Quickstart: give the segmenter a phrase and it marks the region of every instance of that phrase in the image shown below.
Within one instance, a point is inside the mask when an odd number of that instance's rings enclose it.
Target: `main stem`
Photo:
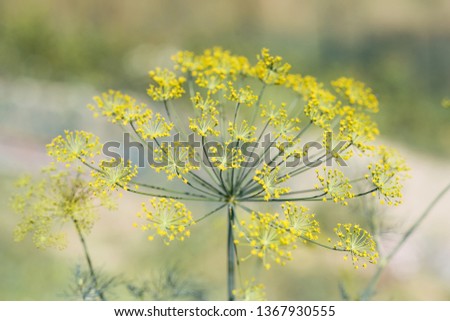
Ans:
[[[236,260],[234,238],[233,231],[233,227],[235,216],[235,209],[233,204],[228,204],[228,228],[227,249],[228,271],[227,275],[228,295],[228,301],[234,301],[235,299],[233,292],[235,288],[235,274]]]
[[[103,293],[99,289],[98,284],[98,280],[94,270],[91,258],[88,251],[87,244],[84,237],[82,232],[76,220],[73,220],[80,240],[82,244],[85,256],[90,274],[91,278],[97,294],[99,298],[103,301],[107,301]]]

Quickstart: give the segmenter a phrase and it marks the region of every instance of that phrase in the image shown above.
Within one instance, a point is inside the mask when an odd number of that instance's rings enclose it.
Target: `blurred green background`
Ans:
[[[294,72],[316,76],[324,82],[340,76],[352,76],[367,83],[376,93],[381,103],[381,113],[377,116],[383,140],[401,149],[413,169],[413,178],[405,188],[405,205],[396,210],[380,209],[395,228],[386,237],[387,247],[427,205],[450,177],[450,111],[440,107],[442,99],[450,96],[450,2],[446,0],[315,1],[311,0],[184,1],[180,0],[121,1],[1,0],[0,5],[0,193],[1,210],[0,237],[0,300],[52,300],[63,299],[74,265],[83,261],[76,238],[64,252],[35,250],[30,242],[19,244],[12,242],[11,232],[16,219],[8,207],[13,181],[24,172],[36,173],[48,160],[45,154],[45,144],[65,129],[86,129],[101,135],[111,130],[100,121],[94,123],[85,107],[95,93],[112,88],[143,94],[148,84],[147,72],[151,68],[168,65],[170,56],[177,51],[187,49],[199,52],[208,47],[220,46],[253,59],[263,46],[292,63]],[[219,217],[197,227],[189,243],[167,247],[146,242],[144,236],[132,231],[131,224],[141,200],[130,196],[117,213],[105,214],[89,238],[98,265],[106,272],[134,280],[151,277],[151,270],[170,262],[178,262],[188,274],[208,285],[208,299],[224,299],[225,243],[224,221]],[[447,197],[397,258],[382,280],[376,299],[419,299],[450,300],[450,240],[446,227],[450,223]],[[275,268],[264,276],[270,299],[340,299],[337,283],[343,280],[350,292],[358,290],[373,271],[355,272],[347,265],[340,265],[340,256],[319,249],[307,248],[297,254],[298,258],[284,269]],[[355,207],[342,214],[349,219],[359,210]],[[117,298],[127,298],[126,291],[117,290]],[[317,208],[319,215],[325,215],[331,209]]]

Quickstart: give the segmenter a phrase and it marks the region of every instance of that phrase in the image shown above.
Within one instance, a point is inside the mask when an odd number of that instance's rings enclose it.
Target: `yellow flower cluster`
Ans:
[[[229,122],[228,127],[228,132],[230,136],[231,141],[227,143],[236,142],[246,143],[251,142],[255,142],[257,138],[255,136],[256,127],[254,126],[249,126],[248,121],[244,120],[238,124],[234,124],[233,122]]]
[[[157,69],[149,73],[150,76],[156,84],[152,84],[147,91],[148,95],[155,101],[165,101],[173,99],[180,98],[185,92],[182,86],[186,79],[183,77],[177,77],[174,72],[164,69],[157,68]]]
[[[255,284],[255,280],[253,278],[251,281],[247,280],[244,283],[242,288],[240,288],[233,290],[233,294],[234,294],[236,300],[245,301],[265,301],[266,299],[265,286],[262,284]]]
[[[43,170],[43,178],[35,183],[29,178],[22,178],[17,185],[21,192],[13,197],[12,206],[15,212],[20,215],[21,219],[14,231],[14,239],[21,242],[28,234],[32,234],[32,239],[36,247],[42,249],[53,247],[61,249],[65,247],[67,243],[66,235],[60,228],[66,223],[74,223],[81,233],[89,233],[97,218],[96,208],[101,205],[110,209],[114,208],[115,204],[107,193],[96,194],[94,189],[87,180],[82,178],[82,172],[81,168],[59,170],[54,165]]]
[[[142,112],[147,108],[144,104],[136,104],[136,100],[128,95],[123,94],[119,91],[109,90],[108,92],[93,98],[97,105],[89,104],[88,106],[94,113],[94,117],[98,117],[99,114],[107,118],[108,121],[112,123],[118,123],[125,126],[132,122],[137,121],[143,117],[147,117],[146,113]]]
[[[78,159],[79,159],[86,163],[87,158],[92,158],[100,153],[101,146],[97,137],[90,133],[83,131],[69,131],[65,130],[65,137],[60,135],[53,139],[51,143],[47,144],[47,149],[48,155],[54,158],[58,162],[71,163]]]
[[[408,177],[407,173],[409,169],[404,160],[395,151],[384,146],[379,146],[377,153],[380,159],[376,162],[368,165],[368,168],[371,174],[366,174],[366,178],[370,180],[376,188],[376,192],[372,193],[375,195],[379,195],[382,197],[380,201],[382,204],[386,203],[389,205],[399,205],[401,202],[402,195],[401,191],[403,186],[402,181]]]
[[[295,239],[295,235],[289,232],[289,221],[281,220],[278,213],[273,214],[269,213],[257,213],[253,212],[250,217],[250,222],[242,221],[240,223],[238,237],[239,239],[235,240],[235,244],[241,244],[240,239],[245,239],[245,245],[251,246],[250,255],[261,259],[265,268],[270,269],[271,265],[268,260],[272,260],[281,265],[285,265],[287,261],[292,260],[292,250],[296,248]]]
[[[268,260],[272,260],[281,265],[285,265],[287,261],[292,260],[292,250],[297,248],[297,241],[317,240],[320,231],[319,224],[314,218],[314,214],[309,214],[306,207],[296,205],[292,202],[287,202],[282,205],[284,219],[277,213],[273,214],[269,213],[253,212],[251,214],[249,224],[244,219],[234,228],[238,230],[238,238],[234,244],[249,246],[251,247],[250,256],[254,256],[262,260],[265,268],[269,269],[271,266]]]
[[[169,146],[168,144],[164,143],[158,148],[153,151],[155,163],[150,165],[157,172],[165,172],[169,181],[176,177],[182,180],[183,182],[188,183],[188,181],[185,177],[186,174],[194,170],[200,169],[196,163],[194,151],[191,146],[183,146],[176,142],[173,142],[173,146]]]
[[[147,222],[139,227],[144,231],[152,231],[148,238],[149,240],[153,240],[155,233],[163,238],[165,244],[169,245],[171,241],[176,239],[181,241],[190,236],[190,231],[188,228],[195,223],[190,212],[183,203],[177,201],[172,199],[161,198],[159,199],[154,198],[149,201],[153,209],[148,210],[146,202],[142,204],[142,213],[137,214],[138,217],[143,219]],[[137,223],[134,227],[138,227]]]
[[[210,93],[214,94],[227,88],[227,81],[234,81],[238,75],[247,75],[250,65],[246,57],[233,55],[228,51],[227,51],[217,47],[215,48],[206,50],[200,55],[195,55],[194,53],[186,51],[175,54],[172,58],[175,63],[175,69],[179,69],[184,73],[188,74],[188,77],[195,77],[195,82],[199,87],[207,89]]]
[[[363,83],[350,78],[342,77],[332,82],[333,87],[335,88],[336,92],[342,95],[347,101],[350,105],[358,109],[362,109],[367,110],[373,112],[378,112],[378,101],[375,95],[373,94],[372,89],[369,88]]]
[[[233,144],[222,144],[215,146],[210,146],[208,151],[209,159],[212,165],[221,171],[224,172],[230,169],[236,169],[240,168],[242,163],[245,161],[245,157],[244,157],[241,149]]]
[[[260,105],[261,111],[261,117],[265,120],[271,124],[276,124],[282,122],[288,118],[287,112],[285,106],[286,108],[286,104],[282,104],[279,106],[275,105],[272,101],[269,101],[267,105],[266,104],[262,104]]]
[[[302,97],[304,101],[307,101],[311,96],[314,90],[315,91],[323,88],[323,84],[319,84],[315,78],[311,76],[304,76],[297,74],[290,74],[287,76],[286,87],[291,88],[293,92]]]
[[[376,123],[366,114],[358,112],[351,108],[345,108],[345,114],[341,119],[339,125],[339,132],[337,136],[340,139],[346,141],[350,144],[354,146],[362,152],[373,150],[374,146],[370,144],[372,143],[379,134],[379,131]]]
[[[300,117],[289,117],[286,109],[286,105],[287,104],[283,103],[279,106],[277,106],[270,101],[269,101],[267,105],[261,105],[261,118],[266,121],[268,125],[270,124],[274,129],[272,133],[275,139],[280,141],[279,145],[286,145],[294,143],[297,136],[300,130],[300,126],[299,125],[300,121]]]
[[[347,177],[345,177],[343,173],[337,169],[329,170],[325,167],[323,167],[323,175],[321,175],[319,170],[316,170],[317,177],[321,185],[322,186],[316,185],[316,189],[322,190],[324,194],[323,201],[326,201],[328,196],[336,203],[340,203],[344,205],[348,205],[348,199],[354,198],[354,194],[351,192],[352,186]]]
[[[331,121],[340,113],[341,102],[337,100],[335,96],[329,91],[321,88],[317,88],[312,90],[309,97],[304,109],[305,115],[317,126],[324,129],[330,129],[331,125]]]
[[[363,229],[358,225],[354,225],[350,223],[348,224],[338,224],[334,231],[338,238],[338,241],[334,243],[334,248],[341,251],[349,252],[343,257],[346,261],[350,256],[355,269],[359,269],[361,259],[369,262],[375,264],[379,256],[377,251],[376,244],[370,233]],[[368,265],[364,262],[361,266],[364,268]],[[330,238],[328,242],[332,242]]]
[[[264,199],[267,201],[273,198],[277,199],[282,195],[290,191],[290,187],[283,187],[279,186],[289,178],[289,176],[280,176],[280,167],[275,167],[273,168],[266,164],[265,163],[260,170],[256,170],[253,179],[262,187],[264,194],[265,192]]]
[[[190,123],[189,128],[195,133],[203,137],[207,137],[208,135],[215,136],[219,136],[220,132],[216,129],[219,124],[217,117],[219,113],[217,109],[218,102],[213,100],[208,97],[206,99],[202,98],[201,94],[197,93],[195,97],[192,98],[195,108],[200,111],[200,116],[193,118],[189,118]]]
[[[243,87],[238,89],[238,90],[235,89],[232,82],[228,82],[229,90],[229,94],[226,98],[230,101],[236,102],[240,104],[244,104],[250,107],[254,105],[258,98],[258,96],[254,94],[250,86]]]
[[[95,189],[100,190],[108,189],[115,190],[119,188],[127,190],[129,183],[138,173],[137,166],[133,166],[129,160],[127,164],[124,163],[123,159],[118,160],[114,159],[109,161],[101,161],[99,165],[99,170],[91,170],[91,176],[95,179],[91,184]]]
[[[284,63],[282,58],[279,56],[271,56],[268,49],[263,49],[260,55],[257,56],[258,61],[256,65],[250,70],[250,74],[255,76],[259,79],[264,83],[268,85],[282,85],[286,83],[287,76],[289,71],[291,67],[288,63]]]
[[[152,110],[147,109],[144,116],[140,117],[136,122],[135,128],[140,137],[145,140],[150,139],[152,140],[157,138],[166,137],[170,136],[170,132],[174,126],[173,123],[167,122],[165,118],[159,113],[156,113],[154,116]]]
[[[170,132],[173,127],[173,124],[169,122],[159,113],[154,114],[152,110],[148,108],[145,104],[137,104],[135,99],[118,91],[110,90],[110,91],[94,98],[97,104],[96,106],[91,104],[87,107],[94,111],[94,117],[98,117],[99,113],[112,123],[118,123],[124,126],[131,124],[134,126],[137,134],[139,134],[142,139],[151,139],[170,136]]]
[[[203,61],[196,55],[192,52],[188,51],[181,51],[176,54],[177,55],[172,56],[172,59],[175,63],[175,69],[179,70],[184,73],[188,73],[194,76],[197,76],[198,71],[203,69],[203,65],[204,65]]]
[[[288,221],[289,231],[297,237],[305,238],[311,240],[317,240],[320,229],[318,221],[314,219],[315,215],[308,213],[309,209],[303,206],[298,206],[291,202],[287,202],[282,205],[283,212],[286,220]]]

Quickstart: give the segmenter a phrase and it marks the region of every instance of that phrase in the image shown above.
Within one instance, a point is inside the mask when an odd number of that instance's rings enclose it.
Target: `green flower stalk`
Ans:
[[[21,241],[30,233],[37,248],[44,249],[51,247],[62,249],[67,245],[66,234],[58,230],[64,225],[72,225],[75,229],[82,246],[96,298],[105,300],[105,295],[99,283],[87,245],[85,235],[89,234],[97,218],[97,211],[100,206],[109,209],[114,209],[116,205],[112,198],[110,193],[106,191],[99,193],[93,185],[83,177],[84,169],[80,167],[59,169],[53,164],[43,170],[43,179],[33,183],[29,177],[24,177],[18,181],[17,186],[23,192],[14,196],[12,200],[13,209],[21,216],[21,220],[14,231],[14,240]],[[66,156],[71,153],[68,148]]]
[[[173,56],[173,70],[157,69],[150,72],[151,83],[147,91],[151,101],[143,103],[118,91],[111,90],[94,99],[94,104],[89,106],[95,117],[102,116],[109,122],[119,126],[154,157],[151,165],[139,167],[125,159],[100,159],[96,156],[103,146],[93,134],[76,131],[57,137],[48,146],[48,152],[57,162],[72,166],[83,164],[90,170],[91,176],[86,197],[108,195],[117,190],[143,195],[144,199],[142,211],[137,215],[141,223],[135,223],[151,240],[160,237],[165,245],[191,237],[190,228],[195,223],[204,224],[209,216],[220,215],[227,219],[228,298],[261,298],[263,286],[250,283],[251,276],[237,280],[237,272],[242,261],[257,260],[268,270],[273,264],[286,265],[292,258],[292,250],[307,243],[342,252],[351,259],[355,267],[376,263],[377,252],[375,243],[369,232],[351,223],[339,224],[335,231],[338,240],[320,241],[321,229],[318,221],[305,204],[309,202],[331,201],[344,207],[352,198],[373,195],[389,205],[400,204],[402,183],[408,169],[403,160],[390,149],[376,145],[375,140],[380,131],[370,116],[378,111],[378,101],[371,89],[361,82],[343,76],[327,85],[310,76],[291,73],[291,66],[280,57],[272,55],[264,48],[253,65],[247,58],[219,48],[213,48],[200,54],[184,51]],[[138,173],[149,170],[165,173],[169,181],[180,180],[184,188],[171,189],[168,184],[142,181]],[[360,158],[370,162],[366,172],[349,177],[339,168],[352,158]],[[215,209],[203,215],[188,209],[193,202],[212,203]],[[315,180],[303,180],[302,175],[322,165]],[[255,207],[260,203],[269,203],[280,208],[273,212],[267,209],[262,212]],[[320,134],[317,141],[306,142],[306,133]],[[36,221],[48,219],[43,204]],[[332,149],[329,137],[342,142],[340,148]],[[322,144],[325,148],[308,152],[313,143]],[[23,227],[19,235],[24,236],[30,229]],[[302,189],[299,182],[311,184]],[[49,244],[57,244],[59,239],[55,238]],[[182,143],[196,141],[198,145]],[[264,144],[269,134],[271,141]]]

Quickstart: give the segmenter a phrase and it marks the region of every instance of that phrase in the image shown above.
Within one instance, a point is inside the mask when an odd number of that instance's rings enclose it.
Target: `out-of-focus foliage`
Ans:
[[[39,2],[26,0],[20,2],[7,0],[0,3],[0,74],[7,77],[28,76],[42,79],[89,82],[102,89],[113,87],[141,89],[146,75],[141,71],[166,63],[165,58],[180,48],[197,50],[214,45],[222,45],[237,53],[246,54],[254,52],[254,48],[269,47],[306,72],[331,79],[352,67],[349,75],[375,85],[374,89],[388,108],[380,115],[381,131],[414,146],[449,155],[450,148],[445,139],[450,134],[448,113],[437,107],[442,98],[448,94],[450,79],[450,25],[450,9],[446,0],[427,2],[396,1],[394,6],[390,1],[364,2],[351,0],[335,3],[311,1],[285,1],[281,4],[257,0],[214,3],[205,0],[195,1],[110,1],[106,4],[98,1],[67,1],[45,0]]]

